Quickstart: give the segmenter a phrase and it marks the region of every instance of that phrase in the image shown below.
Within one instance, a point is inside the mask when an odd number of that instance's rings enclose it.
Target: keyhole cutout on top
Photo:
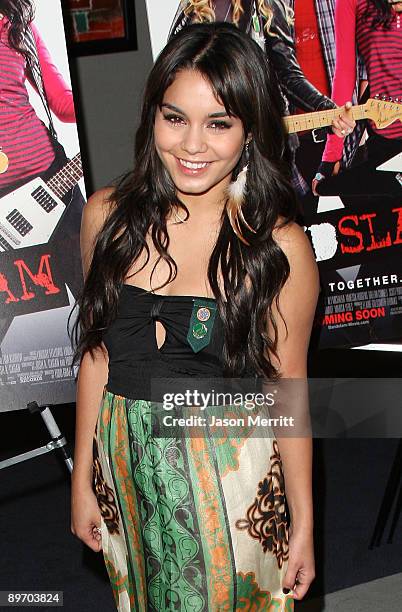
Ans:
[[[162,349],[166,341],[166,330],[164,326],[160,321],[155,319],[154,321],[155,325],[155,334],[156,342],[158,350]]]

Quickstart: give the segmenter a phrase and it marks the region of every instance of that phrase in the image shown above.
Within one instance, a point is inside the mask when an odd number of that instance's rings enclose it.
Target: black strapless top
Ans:
[[[121,291],[117,317],[102,336],[109,355],[109,372],[107,389],[113,393],[129,398],[159,401],[159,395],[155,381],[159,378],[169,379],[186,378],[189,382],[198,379],[219,378],[223,377],[223,367],[222,356],[224,336],[222,323],[215,299],[196,296],[169,296],[152,293],[134,285],[124,284]],[[161,347],[157,347],[155,320],[160,320],[166,331],[165,341]],[[243,376],[254,378],[255,374],[248,365]],[[166,392],[165,381],[163,387]]]

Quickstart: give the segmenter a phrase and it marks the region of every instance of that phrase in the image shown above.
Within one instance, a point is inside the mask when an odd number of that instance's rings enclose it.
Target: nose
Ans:
[[[194,125],[193,126],[189,126],[185,133],[182,145],[183,150],[192,155],[195,155],[199,153],[205,153],[208,148],[207,142],[206,144],[203,131],[201,127]]]

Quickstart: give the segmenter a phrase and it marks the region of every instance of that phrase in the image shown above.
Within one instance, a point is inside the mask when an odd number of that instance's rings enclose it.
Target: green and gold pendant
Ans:
[[[211,338],[217,307],[216,303],[212,300],[196,299],[194,302],[188,330],[187,340],[195,353],[199,351],[209,344]]]

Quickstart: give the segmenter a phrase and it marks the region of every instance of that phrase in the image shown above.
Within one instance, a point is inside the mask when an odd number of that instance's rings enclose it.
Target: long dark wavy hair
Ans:
[[[76,347],[75,362],[86,352],[100,346],[103,332],[115,318],[120,291],[133,263],[145,248],[149,262],[150,253],[145,237],[150,226],[153,243],[160,256],[169,264],[169,279],[162,288],[177,276],[177,265],[168,253],[169,241],[165,219],[173,206],[183,207],[188,218],[189,210],[178,198],[172,179],[158,156],[154,141],[154,123],[156,111],[161,106],[165,92],[180,70],[196,70],[206,78],[229,114],[239,117],[243,125],[245,135],[253,134],[249,149],[249,169],[247,177],[247,194],[244,212],[247,221],[257,232],[243,231],[250,245],[246,245],[237,238],[223,209],[220,231],[208,264],[208,279],[217,302],[224,329],[223,371],[225,376],[238,376],[244,371],[247,356],[259,375],[275,378],[279,373],[271,362],[270,354],[277,352],[277,327],[271,309],[274,299],[278,307],[278,294],[289,275],[289,262],[273,238],[272,233],[280,215],[284,217],[283,226],[297,218],[299,211],[295,195],[290,183],[285,133],[282,120],[283,104],[273,70],[264,52],[250,37],[229,23],[190,24],[170,41],[158,57],[149,76],[145,91],[141,117],[136,135],[134,169],[122,178],[110,198],[110,213],[96,240],[92,260],[78,304],[79,312],[72,331]],[[231,178],[235,177],[245,164],[246,154],[244,150]],[[274,330],[274,339],[267,335],[267,316],[271,320]],[[223,296],[218,285],[219,264],[224,278]],[[246,274],[252,283],[246,290],[245,282]]]
[[[26,56],[27,52],[24,48],[23,44],[25,31],[33,19],[34,17],[34,10],[31,0],[0,0],[0,12],[7,17],[10,23],[8,31],[8,40],[10,47]]]
[[[392,5],[386,0],[369,0],[370,4],[376,9],[374,16],[370,16],[370,27],[373,29],[383,28],[388,29],[390,28],[392,21],[394,17],[394,13],[392,9]],[[365,18],[369,19],[368,14]]]

